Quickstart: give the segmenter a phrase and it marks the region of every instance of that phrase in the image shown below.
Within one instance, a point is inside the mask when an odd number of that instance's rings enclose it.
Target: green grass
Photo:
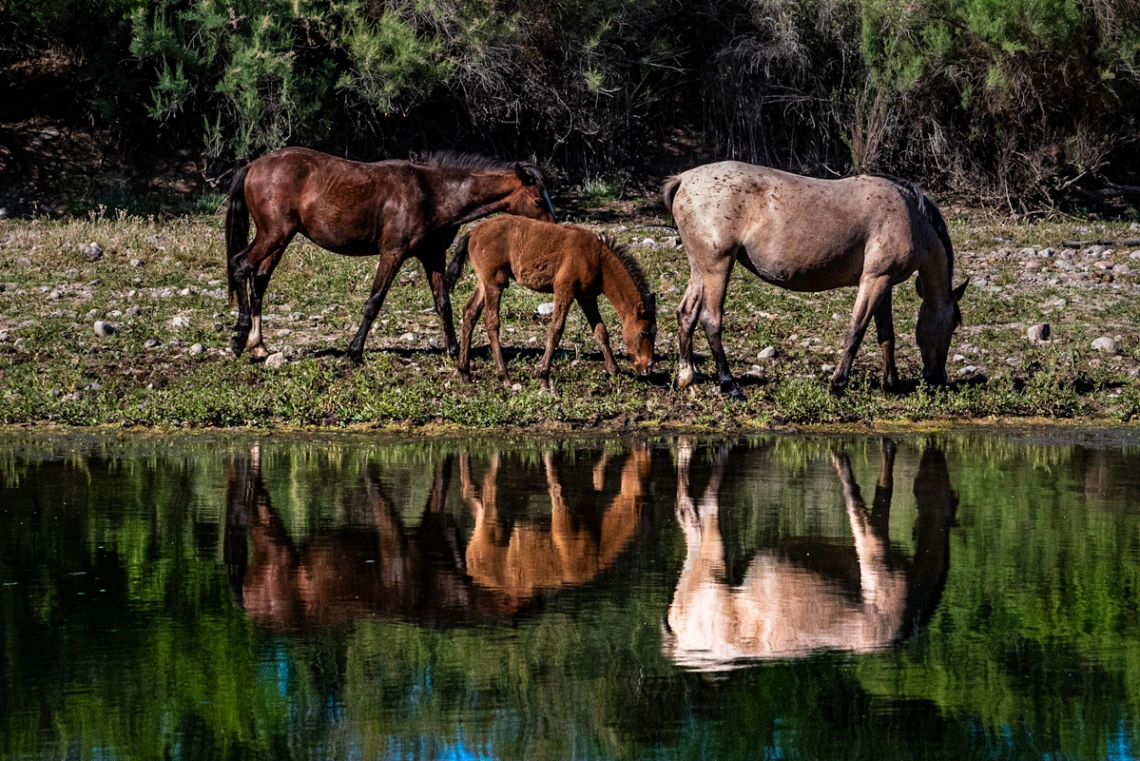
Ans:
[[[1032,224],[962,218],[951,221],[962,272],[975,279],[963,302],[964,324],[951,347],[950,388],[935,389],[916,384],[921,365],[913,337],[918,301],[911,283],[894,292],[899,368],[905,393],[887,396],[878,389],[878,350],[869,331],[845,397],[828,395],[826,365],[835,364],[854,296],[852,289],[799,295],[768,286],[738,268],[732,277],[724,326],[725,345],[748,398],[731,403],[708,377],[682,392],[669,384],[676,369],[675,308],[689,276],[683,250],[635,248],[660,301],[657,374],[649,381],[632,377],[620,346],[620,326],[607,302],[602,305],[623,373],[608,377],[583,317],[573,310],[553,370],[556,395],[543,394],[533,376],[549,322],[534,311],[551,297],[513,285],[505,295],[502,336],[516,390],[502,390],[494,375],[481,325],[475,330],[474,384],[463,384],[438,346],[443,339],[422,270],[412,262],[401,271],[369,338],[363,367],[356,368],[342,354],[357,326],[376,261],[336,256],[303,241],[291,245],[274,277],[266,302],[265,343],[288,354],[289,362],[276,370],[226,353],[235,315],[225,298],[221,220],[210,216],[160,220],[101,211],[79,220],[0,221],[0,424],[50,421],[70,425],[184,426],[377,425],[489,428],[549,426],[578,428],[667,427],[744,428],[774,424],[843,423],[1021,417],[1134,419],[1140,412],[1139,293],[1132,274],[1105,275],[1090,265],[1091,280],[1071,284],[1050,258],[1044,270],[1026,270],[1024,258],[997,255],[995,248],[1056,245],[1063,239],[1128,237],[1127,226],[1075,221]],[[1054,341],[1035,346],[1025,338],[1025,328],[1041,320],[1051,323]],[[625,240],[669,232],[647,225],[604,227]],[[1090,349],[1094,338],[1120,335],[1122,353],[1108,358]],[[453,298],[458,315],[476,280],[468,268]],[[98,241],[106,253],[98,263],[84,260],[77,246]],[[94,320],[109,320],[118,330],[107,339],[94,336]],[[758,360],[757,353],[770,344],[780,351],[776,360]],[[976,366],[985,378],[957,373],[966,363]],[[172,328],[175,315],[190,317],[190,328]],[[712,373],[711,362],[698,356],[698,371]],[[1112,261],[1138,264],[1123,250]],[[194,342],[206,347],[199,356],[188,353]],[[708,354],[699,329],[694,346]],[[1090,266],[1080,253],[1069,262]]]

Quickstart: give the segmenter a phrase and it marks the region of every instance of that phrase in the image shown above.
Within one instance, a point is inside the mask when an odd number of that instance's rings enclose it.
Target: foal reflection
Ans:
[[[872,511],[864,503],[846,454],[832,453],[832,461],[842,485],[848,519],[855,540],[853,552],[825,542],[796,541],[772,550],[761,551],[753,558],[739,587],[726,583],[724,546],[718,523],[718,495],[728,453],[724,447],[715,454],[710,481],[698,505],[694,505],[689,486],[691,451],[686,445],[679,451],[677,517],[686,539],[687,555],[668,614],[663,649],[680,666],[707,671],[732,669],[749,660],[801,657],[820,650],[875,651],[914,633],[929,620],[940,599],[949,564],[949,536],[956,505],[944,454],[933,446],[925,449],[913,487],[918,507],[916,554],[910,561],[891,548],[887,532],[893,486],[894,442],[881,441],[881,468]]]
[[[545,589],[589,582],[601,571],[610,566],[636,533],[647,491],[650,468],[649,448],[639,445],[628,455],[622,471],[620,491],[604,514],[599,531],[595,532],[575,522],[575,512],[567,502],[551,451],[542,455],[551,509],[550,525],[533,521],[516,523],[505,542],[498,512],[498,489],[499,457],[495,455],[484,478],[481,497],[472,481],[467,453],[460,456],[460,474],[463,498],[475,517],[475,527],[466,555],[468,573],[477,584],[500,592],[520,606]],[[593,472],[594,491],[602,491],[609,454],[604,452]]]
[[[255,446],[250,457],[233,463],[228,478],[225,552],[231,591],[253,621],[268,628],[285,631],[331,626],[363,618],[406,620],[445,626],[473,625],[507,620],[533,602],[543,591],[561,586],[586,583],[614,561],[636,532],[649,474],[649,450],[637,449],[626,459],[620,491],[605,514],[598,537],[576,525],[573,510],[566,504],[551,453],[543,455],[546,486],[553,505],[550,525],[522,520],[504,537],[497,514],[499,457],[495,454],[478,495],[466,451],[459,458],[463,500],[474,513],[475,529],[468,543],[456,517],[444,509],[455,459],[450,457],[436,464],[431,488],[416,528],[406,527],[399,511],[388,497],[375,470],[369,469],[363,480],[363,524],[322,531],[301,546],[293,542],[262,481],[259,451]],[[608,457],[604,454],[594,473],[595,487],[601,491]]]

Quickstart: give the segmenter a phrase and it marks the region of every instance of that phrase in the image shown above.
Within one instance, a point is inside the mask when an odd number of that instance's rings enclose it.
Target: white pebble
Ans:
[[[540,304],[536,310],[537,314],[541,316],[549,316],[553,314],[556,305],[552,302],[548,302],[546,303]]]
[[[268,357],[265,362],[266,367],[273,368],[278,368],[284,366],[287,361],[283,352],[276,352]]]
[[[195,343],[190,347],[189,352],[190,355],[197,355],[202,354],[205,350],[204,346],[199,343]]]
[[[114,327],[110,324],[104,321],[96,321],[93,326],[95,334],[100,337],[107,337],[114,333]]]

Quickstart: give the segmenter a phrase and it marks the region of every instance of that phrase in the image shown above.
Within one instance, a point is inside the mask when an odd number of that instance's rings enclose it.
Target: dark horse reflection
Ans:
[[[386,494],[377,471],[371,467],[363,477],[362,520],[350,526],[322,531],[302,544],[293,540],[275,509],[262,480],[258,448],[231,466],[227,485],[226,558],[231,590],[252,620],[268,628],[287,631],[331,626],[363,618],[409,621],[441,626],[488,624],[511,619],[534,603],[543,592],[562,586],[587,583],[614,561],[636,532],[647,491],[649,450],[639,448],[627,457],[620,490],[602,517],[598,535],[586,530],[564,498],[551,452],[544,456],[545,483],[552,502],[551,520],[521,519],[505,530],[496,513],[500,457],[494,454],[479,496],[466,451],[459,458],[463,502],[474,512],[475,528],[469,539],[459,516],[445,508],[456,457],[448,457],[436,462],[431,487],[416,527],[406,526],[401,511]],[[595,468],[595,491],[602,491],[607,454]]]
[[[677,516],[686,539],[686,558],[667,617],[663,647],[666,654],[681,666],[704,671],[733,669],[751,660],[798,658],[822,650],[865,652],[881,649],[918,631],[930,618],[939,603],[949,566],[949,532],[957,507],[944,454],[932,445],[925,448],[913,486],[918,508],[916,553],[910,560],[891,547],[888,535],[889,513],[893,492],[894,442],[881,441],[881,470],[871,511],[864,502],[845,452],[830,455],[841,482],[854,546],[844,547],[828,541],[795,540],[755,554],[739,586],[726,582],[725,552],[718,519],[718,494],[729,453],[724,447],[715,454],[709,483],[698,505],[694,505],[689,486],[691,449],[684,445],[679,453]]]

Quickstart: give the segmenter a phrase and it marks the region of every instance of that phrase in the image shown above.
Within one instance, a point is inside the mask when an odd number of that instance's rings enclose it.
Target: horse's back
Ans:
[[[525,287],[541,292],[552,292],[557,279],[568,278],[586,284],[593,278],[592,273],[598,269],[598,240],[596,235],[584,228],[541,221],[510,215],[504,215],[481,222],[472,234],[471,249],[472,262],[476,269],[488,272],[506,270],[506,275]]]
[[[733,255],[764,280],[793,290],[816,291],[858,284],[867,266],[901,278],[913,272],[913,251],[927,247],[930,242],[924,231],[915,226],[912,211],[898,186],[888,179],[866,175],[834,180],[807,177],[767,167],[729,161],[697,167],[680,175],[681,183],[675,195],[673,212],[689,254],[707,260]]]

